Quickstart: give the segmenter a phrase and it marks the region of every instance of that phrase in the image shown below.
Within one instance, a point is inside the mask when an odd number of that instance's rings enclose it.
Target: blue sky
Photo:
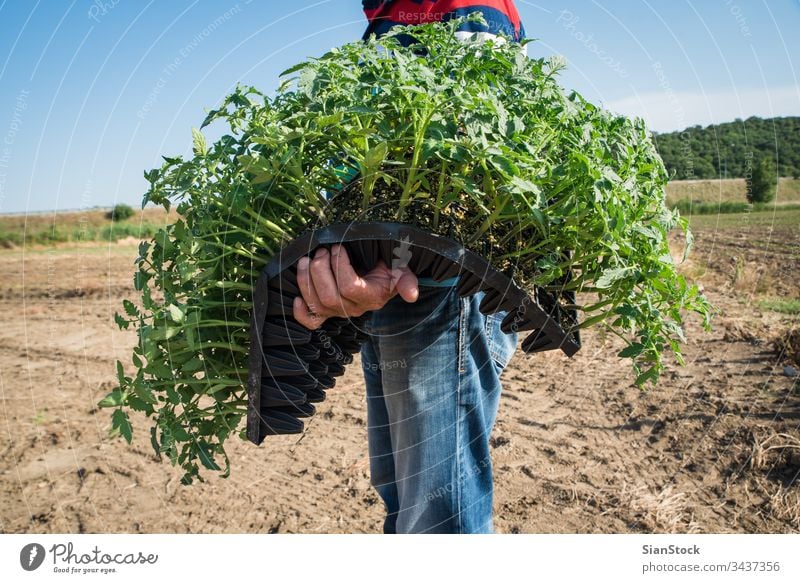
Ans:
[[[231,1],[35,0],[0,0],[0,213],[86,208],[123,202],[137,206],[147,186],[141,172],[159,164],[160,156],[190,152],[191,131],[238,81],[270,91],[276,87],[278,73],[306,57],[318,55],[332,47],[359,38],[366,26],[358,0]],[[562,55],[568,64],[560,83],[583,94],[587,99],[624,114],[643,116],[654,130],[665,131],[759,115],[800,115],[800,1],[796,0],[622,0],[547,2],[516,1],[528,36],[539,40],[528,47],[530,56]]]

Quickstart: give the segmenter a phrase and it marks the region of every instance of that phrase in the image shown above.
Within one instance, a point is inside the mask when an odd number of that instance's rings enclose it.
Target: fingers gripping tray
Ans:
[[[458,276],[457,291],[462,297],[485,291],[479,310],[486,315],[504,310],[508,312],[501,324],[503,332],[531,331],[521,344],[524,352],[560,349],[570,357],[580,349],[576,312],[563,308],[558,296],[537,288],[534,295],[527,294],[507,275],[497,270],[485,259],[455,241],[406,224],[376,222],[356,224],[335,224],[309,232],[295,239],[278,252],[260,274],[254,295],[249,356],[247,438],[259,445],[267,435],[299,433],[304,429],[302,420],[315,414],[314,404],[324,400],[326,391],[332,388],[366,338],[361,328],[369,313],[357,318],[329,318],[315,331],[308,330],[293,318],[292,304],[299,291],[296,278],[296,263],[301,257],[311,255],[317,247],[343,243],[356,270],[368,271],[381,259],[389,266],[406,265],[417,275],[431,277],[438,281]],[[571,291],[560,294],[568,304],[575,304]]]

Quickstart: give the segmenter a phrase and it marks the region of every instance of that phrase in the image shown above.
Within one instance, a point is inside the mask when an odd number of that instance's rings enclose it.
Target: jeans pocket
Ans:
[[[498,374],[503,371],[508,364],[516,349],[518,336],[517,332],[506,333],[501,330],[501,324],[507,312],[504,311],[491,314],[486,317],[486,333],[488,340],[490,354],[495,366],[498,370]]]
[[[398,295],[394,297],[382,308],[373,312],[370,321],[370,329],[372,334],[393,336],[400,335],[411,337],[419,337],[423,340],[434,339],[444,330],[448,328],[458,313],[458,296],[455,292],[455,288],[420,285],[419,290],[419,296],[415,302],[408,303]]]

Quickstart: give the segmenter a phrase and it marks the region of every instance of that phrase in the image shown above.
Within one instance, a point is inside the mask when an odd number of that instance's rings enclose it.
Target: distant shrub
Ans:
[[[113,209],[107,213],[107,218],[113,221],[120,221],[125,220],[132,217],[135,213],[134,209],[128,205],[124,204],[118,204],[113,207]]]
[[[774,197],[777,184],[777,176],[773,162],[771,158],[767,156],[761,159],[757,164],[753,170],[746,194],[748,202],[753,203],[765,203],[771,201]]]
[[[12,248],[21,244],[22,240],[20,233],[14,232],[7,232],[0,229],[0,248]]]

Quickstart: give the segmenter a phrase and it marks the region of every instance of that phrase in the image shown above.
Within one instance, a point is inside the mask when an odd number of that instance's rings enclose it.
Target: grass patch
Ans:
[[[796,298],[769,298],[758,301],[758,306],[763,310],[792,315],[800,315],[800,299]]]
[[[768,211],[755,211],[740,213],[731,213],[727,214],[721,213],[704,215],[700,214],[684,215],[689,219],[690,227],[694,229],[743,229],[751,227],[792,227],[797,228],[800,223],[800,208],[785,209],[784,207],[776,207]]]
[[[745,202],[726,201],[720,202],[701,202],[684,199],[669,205],[673,208],[677,208],[681,214],[685,216],[698,214],[703,215],[723,214],[774,211],[800,210],[800,203],[789,203],[781,205],[777,205],[773,203],[758,203],[752,204]]]
[[[747,187],[745,179],[711,180],[692,180],[672,181],[666,186],[667,202],[671,207],[683,200],[690,200],[696,203],[700,202],[705,203],[745,202]],[[778,205],[794,203],[800,204],[800,181],[789,177],[781,177],[778,182],[775,200]]]
[[[0,216],[0,248],[9,248],[36,245],[51,245],[67,243],[96,242],[110,242],[131,237],[143,239],[151,238],[161,228],[175,220],[177,215],[173,212],[167,213],[161,208],[147,208],[129,219],[112,222],[107,218],[107,211],[102,209],[78,212],[58,212],[42,214]]]
[[[60,243],[71,243],[101,241],[107,242],[120,240],[128,237],[145,238],[151,238],[164,225],[155,223],[140,223],[117,223],[103,227],[71,228],[55,227],[48,229],[25,231],[10,231],[0,230],[0,247],[8,248],[18,246],[43,245],[50,245]]]

